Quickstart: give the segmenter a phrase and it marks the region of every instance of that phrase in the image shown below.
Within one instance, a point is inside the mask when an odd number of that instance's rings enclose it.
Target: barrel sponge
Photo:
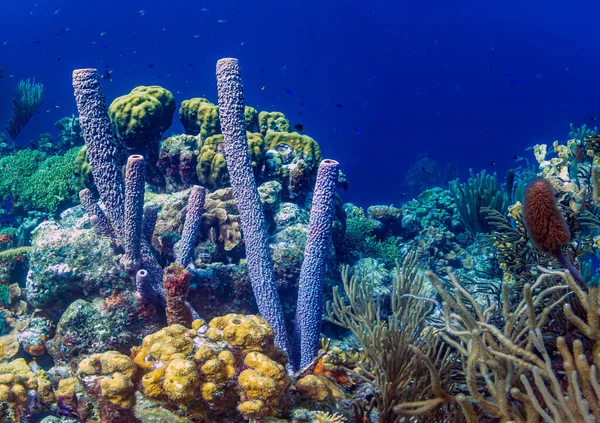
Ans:
[[[269,132],[290,132],[291,127],[289,121],[283,113],[277,112],[271,112],[261,111],[258,116],[258,122],[260,133],[264,136]]]
[[[570,233],[569,228],[563,216],[558,208],[557,202],[555,196],[555,190],[549,181],[543,178],[538,178],[529,183],[524,195],[523,214],[528,233],[532,242],[540,252],[549,253],[555,255],[560,249],[570,241]]]
[[[223,134],[215,134],[203,140],[201,144],[196,170],[199,182],[203,186],[210,189],[219,189],[229,186],[229,175],[222,145],[223,141]],[[247,134],[249,152],[252,166],[255,173],[257,172],[262,160],[264,156],[264,140],[260,133],[248,133]]]
[[[170,127],[176,107],[174,99],[171,92],[159,86],[137,86],[129,94],[116,98],[111,104],[108,111],[112,126],[119,140],[125,145],[128,150],[143,153],[149,150],[154,152],[164,131]]]
[[[218,107],[204,98],[193,98],[182,102],[179,110],[181,123],[183,124],[186,134],[196,135],[200,134],[203,139],[215,134],[220,133],[220,125]]]
[[[302,160],[307,164],[309,172],[315,172],[322,159],[322,154],[319,145],[315,140],[308,136],[296,133],[282,132],[268,132],[264,137],[265,150],[275,149],[278,145],[286,145],[292,148],[297,154],[297,160]]]

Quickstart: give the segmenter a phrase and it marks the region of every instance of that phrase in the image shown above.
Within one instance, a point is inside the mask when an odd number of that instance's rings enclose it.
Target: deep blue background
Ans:
[[[566,139],[569,122],[597,124],[589,118],[600,110],[599,82],[600,70],[600,1],[505,0],[433,1],[334,0],[308,1],[201,1],[165,0],[43,1],[1,0],[0,5],[0,66],[6,67],[0,83],[0,122],[8,122],[17,80],[34,76],[47,87],[46,102],[18,140],[25,143],[44,131],[54,131],[53,121],[76,112],[70,81],[72,69],[83,67],[110,68],[115,80],[104,87],[109,101],[138,85],[160,84],[172,91],[178,101],[202,95],[216,102],[215,63],[220,57],[233,56],[242,60],[247,104],[262,110],[284,111],[293,124],[301,123],[320,144],[326,157],[338,159],[350,180],[350,190],[343,199],[363,204],[404,202],[402,179],[419,152],[427,150],[438,162],[456,161],[463,177],[469,168],[495,170],[502,175],[513,163],[513,156],[527,154],[523,149],[536,143]],[[177,118],[169,132],[182,130]]]

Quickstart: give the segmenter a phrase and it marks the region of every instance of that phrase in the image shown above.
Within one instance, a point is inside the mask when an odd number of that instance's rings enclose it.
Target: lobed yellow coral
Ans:
[[[220,124],[218,110],[218,106],[203,98],[193,98],[188,100],[184,100],[181,104],[179,112],[181,121],[187,134],[196,135],[200,134],[202,139],[204,139],[220,132]]]
[[[274,343],[274,334],[272,329],[264,319],[253,315],[249,316],[238,314],[227,314],[229,315],[214,318],[209,323],[209,328],[206,333],[207,337],[215,341],[224,340],[230,343],[242,352],[247,353],[254,351],[260,352],[272,358],[277,359],[281,356],[281,351],[277,349]]]
[[[289,120],[287,120],[284,114],[279,112],[268,112],[264,111],[259,113],[258,118],[259,132],[264,136],[270,132],[289,132],[291,127]]]
[[[223,188],[229,185],[229,175],[222,145],[223,141],[223,134],[215,134],[202,139],[199,145],[199,154],[197,160],[197,164],[196,171],[200,184],[210,189],[216,189]],[[261,134],[247,132],[247,141],[252,165],[256,173],[264,155],[264,141]]]
[[[134,384],[137,371],[137,367],[132,359],[116,351],[109,351],[101,354],[94,354],[86,358],[79,363],[77,375],[84,387],[96,391],[98,387],[102,398],[120,408],[127,409],[131,409],[135,404],[135,388]]]
[[[242,390],[245,400],[238,406],[238,410],[247,417],[252,418],[263,416],[271,415],[274,409],[280,402],[290,382],[284,367],[263,354],[258,352],[250,352],[245,356],[244,363],[248,368],[240,373],[238,378],[238,382]]]
[[[269,132],[264,139],[265,149],[268,150],[273,149],[280,145],[286,145],[292,148],[299,155],[299,159],[303,160],[308,167],[310,171],[314,170],[318,166],[322,159],[322,154],[318,143],[312,138],[306,135],[302,135],[295,132],[291,133],[283,132]]]
[[[129,149],[143,154],[148,148],[153,149],[165,130],[171,125],[176,106],[171,92],[159,86],[138,86],[128,94],[117,98],[112,102],[108,110],[109,117],[115,133],[120,141]]]
[[[168,362],[174,354],[181,354],[186,355],[192,350],[193,344],[192,338],[197,331],[193,329],[188,329],[183,326],[175,324],[162,329],[155,333],[145,337],[141,347],[133,350],[135,355],[134,362],[144,371],[149,371],[154,369],[156,362]]]
[[[27,405],[30,401],[29,394],[30,391],[35,391],[37,396],[42,403],[50,403],[54,401],[54,395],[51,386],[50,381],[46,379],[44,374],[35,375],[22,357],[7,363],[0,364],[0,402],[3,402],[19,406]]]

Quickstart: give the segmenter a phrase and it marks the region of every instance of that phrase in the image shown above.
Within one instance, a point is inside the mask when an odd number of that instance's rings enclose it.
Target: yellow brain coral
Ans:
[[[218,111],[218,106],[203,98],[193,98],[188,100],[184,100],[181,104],[179,112],[181,121],[187,134],[196,135],[200,134],[203,139],[215,134],[220,133],[220,125]]]
[[[278,132],[270,132],[265,135],[264,141],[266,150],[273,149],[280,145],[286,145],[290,147],[298,154],[298,158],[304,161],[307,166],[309,171],[314,171],[322,160],[322,154],[319,145],[315,140],[308,136],[296,133]]]
[[[229,175],[224,154],[222,134],[214,134],[214,135],[203,137],[200,143],[196,171],[200,184],[210,189],[217,189],[229,186]],[[264,141],[261,134],[247,132],[248,147],[253,168],[256,172],[264,156]]]
[[[50,381],[46,379],[41,375],[34,374],[23,358],[19,358],[8,363],[0,364],[0,402],[21,406],[29,404],[30,400],[29,395],[29,391],[35,391],[37,396],[41,402],[50,403],[54,401],[54,395],[52,391]]]
[[[154,369],[155,363],[159,361],[164,362],[169,361],[174,354],[187,354],[192,350],[193,344],[192,338],[196,331],[188,329],[183,326],[176,324],[165,328],[144,338],[141,348],[134,349],[135,358],[134,361],[142,370],[147,371]]]
[[[237,314],[228,314],[228,315],[212,319],[209,323],[209,328],[205,335],[212,340],[224,340],[228,342],[245,353],[256,351],[261,352],[270,357],[277,359],[281,352],[275,347],[273,330],[263,318],[253,315],[249,316]]]
[[[137,86],[129,94],[116,98],[111,104],[108,111],[112,126],[118,138],[129,150],[141,153],[157,147],[157,142],[167,128],[171,125],[176,106],[171,92],[159,86]]]
[[[269,132],[289,132],[291,127],[289,120],[287,120],[284,114],[279,112],[268,112],[264,111],[259,113],[258,118],[259,132],[264,136]]]
[[[100,354],[94,354],[86,358],[79,363],[77,375],[83,386],[92,391],[97,393],[99,387],[99,391],[102,398],[120,408],[129,409],[135,405],[135,388],[134,384],[137,371],[137,367],[132,359],[116,351],[110,351]]]
[[[237,409],[247,417],[253,418],[270,415],[279,403],[290,382],[284,367],[260,352],[250,352],[245,356],[244,363],[249,369],[242,371],[238,378],[238,382],[243,391],[244,400]]]

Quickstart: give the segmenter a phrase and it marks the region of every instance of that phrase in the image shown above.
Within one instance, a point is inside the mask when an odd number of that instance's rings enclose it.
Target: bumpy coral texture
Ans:
[[[533,244],[541,251],[547,253],[555,254],[560,248],[568,243],[570,239],[570,234],[569,229],[565,220],[558,208],[555,196],[555,191],[550,182],[543,178],[538,178],[531,182],[528,186],[525,193],[523,206],[525,223],[526,223],[528,233]]]
[[[175,324],[146,337],[141,347],[132,349],[135,362],[143,374],[141,385],[143,395],[165,401],[176,407],[184,407],[188,412],[211,417],[217,421],[236,421],[240,414],[246,418],[259,418],[274,414],[282,401],[290,381],[284,366],[287,362],[285,354],[274,345],[273,332],[264,319],[259,317],[232,314],[213,319],[208,325],[202,320],[193,321],[190,329]]]
[[[141,154],[145,154],[156,151],[158,141],[166,129],[171,125],[176,106],[171,92],[159,86],[140,86],[133,89],[129,94],[116,98],[111,104],[108,111],[112,125],[118,138],[126,147],[129,151]]]
[[[247,147],[247,142],[242,80],[239,65],[237,59],[220,59],[217,64],[217,80],[221,127],[224,138],[224,144],[231,183],[240,213],[241,222],[246,242],[246,251],[249,273],[254,294],[260,312],[274,329],[277,344],[286,352],[290,350],[282,307],[276,287],[272,260],[270,255],[266,223],[255,180]]]

